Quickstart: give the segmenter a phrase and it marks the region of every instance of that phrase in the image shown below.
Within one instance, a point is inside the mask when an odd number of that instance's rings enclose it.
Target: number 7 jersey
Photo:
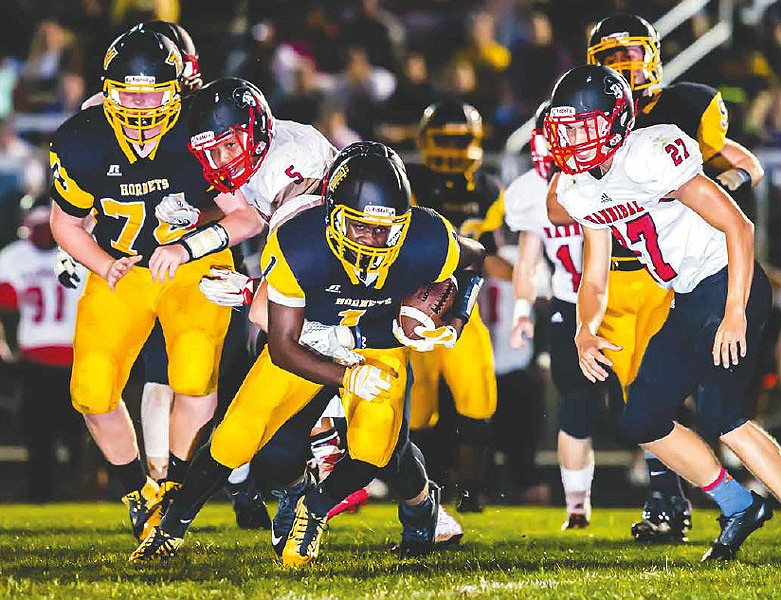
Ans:
[[[697,142],[682,132],[677,126],[663,124],[633,131],[615,154],[611,168],[600,180],[586,172],[572,176],[561,174],[557,190],[559,202],[573,218],[587,228],[600,229],[609,228],[620,244],[633,252],[661,286],[679,293],[688,293],[702,280],[722,269],[727,263],[726,235],[708,223],[696,212],[668,195],[702,172],[702,157]]]

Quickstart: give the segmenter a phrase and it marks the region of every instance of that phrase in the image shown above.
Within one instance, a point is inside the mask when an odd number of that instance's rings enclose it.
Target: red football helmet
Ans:
[[[532,131],[530,142],[530,151],[533,165],[538,174],[548,182],[553,174],[553,158],[544,131],[544,121],[550,109],[550,100],[545,100],[538,108],[535,114],[535,127]]]

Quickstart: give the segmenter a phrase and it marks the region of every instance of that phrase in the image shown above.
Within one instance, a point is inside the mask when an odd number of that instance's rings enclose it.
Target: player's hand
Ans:
[[[484,232],[484,223],[483,219],[471,218],[464,221],[459,228],[459,233],[464,236],[476,240],[480,238]]]
[[[305,320],[301,332],[299,343],[310,348],[319,354],[332,359],[336,362],[349,367],[363,363],[363,356],[351,350],[355,347],[355,339],[348,326],[330,326],[314,321]]]
[[[149,261],[149,268],[153,281],[159,281],[162,283],[173,278],[179,266],[189,261],[189,255],[186,249],[180,243],[174,243],[168,245],[160,246],[156,248]]]
[[[717,175],[716,178],[717,182],[728,191],[734,191],[746,183],[750,183],[750,179],[744,169],[732,168]]]
[[[70,289],[76,289],[81,279],[77,273],[77,263],[70,255],[60,248],[58,248],[55,261],[55,273],[61,285]]]
[[[238,307],[251,304],[254,296],[255,286],[254,280],[236,271],[213,266],[210,270],[210,276],[205,276],[201,278],[199,285],[201,292],[212,302],[222,306]]]
[[[585,377],[593,383],[600,381],[605,381],[608,377],[608,372],[600,365],[612,366],[613,363],[602,353],[602,350],[607,349],[615,351],[621,351],[621,347],[610,342],[606,339],[591,333],[584,326],[575,337],[575,342],[578,353],[580,367]]]
[[[516,349],[525,347],[534,337],[534,323],[530,317],[527,316],[518,318],[513,325],[510,338],[510,343],[511,347]]]
[[[114,290],[118,281],[128,273],[132,267],[142,259],[142,255],[136,255],[132,256],[123,257],[112,262],[104,278],[105,278],[111,290]]]
[[[746,336],[747,322],[744,309],[740,308],[736,310],[727,310],[716,333],[712,353],[714,366],[722,366],[726,369],[739,364],[739,359],[746,356]]]
[[[187,202],[183,192],[165,195],[155,209],[155,215],[158,219],[171,225],[177,228],[187,228],[194,227],[198,222],[200,215],[200,211]]]
[[[397,376],[392,373],[388,370],[382,369],[376,366],[367,364],[364,364],[346,368],[342,381],[342,386],[347,392],[367,401],[375,401],[388,399],[392,379]]]

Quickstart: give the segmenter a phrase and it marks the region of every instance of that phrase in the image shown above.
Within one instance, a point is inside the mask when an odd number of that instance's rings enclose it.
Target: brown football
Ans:
[[[433,282],[419,288],[403,298],[399,316],[399,324],[408,338],[415,340],[422,338],[414,332],[415,327],[419,325],[436,328],[442,326],[448,313],[452,307],[457,293],[457,284],[454,276],[438,283]]]

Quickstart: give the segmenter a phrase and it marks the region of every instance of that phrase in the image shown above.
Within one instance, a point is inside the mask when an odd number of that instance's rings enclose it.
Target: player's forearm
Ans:
[[[247,204],[244,208],[231,212],[218,222],[224,228],[228,235],[229,242],[229,246],[233,246],[262,232],[266,222],[261,217],[259,212]]]
[[[513,269],[513,287],[515,300],[524,300],[530,304],[536,299],[536,287],[534,281],[534,276],[541,254],[541,248],[542,244],[538,237],[528,232],[520,232],[518,240],[518,254],[516,262]]]
[[[720,153],[723,158],[735,169],[742,169],[747,173],[750,178],[751,187],[755,187],[764,178],[764,170],[757,157],[751,151],[734,141],[728,139],[725,144]]]
[[[560,175],[560,173],[555,173],[552,178],[548,188],[546,199],[546,206],[548,219],[555,225],[566,225],[574,223],[574,220],[561,205],[558,201],[558,197],[556,191]]]
[[[275,365],[312,382],[330,386],[340,387],[346,368],[328,359],[322,358],[299,344],[297,341],[289,338],[283,339],[274,338],[272,333],[269,339],[269,351],[272,361]]]
[[[593,285],[583,281],[581,284],[578,292],[576,318],[576,333],[585,328],[595,336],[601,324],[607,305],[608,294],[605,287]]]
[[[754,225],[747,219],[736,219],[726,231],[728,260],[728,287],[725,312],[732,310],[744,311],[748,300],[753,275],[754,263]]]
[[[82,220],[65,214],[55,207],[52,211],[51,224],[53,236],[58,245],[75,260],[100,276],[105,278],[115,259],[101,248],[90,234],[83,227]]]

